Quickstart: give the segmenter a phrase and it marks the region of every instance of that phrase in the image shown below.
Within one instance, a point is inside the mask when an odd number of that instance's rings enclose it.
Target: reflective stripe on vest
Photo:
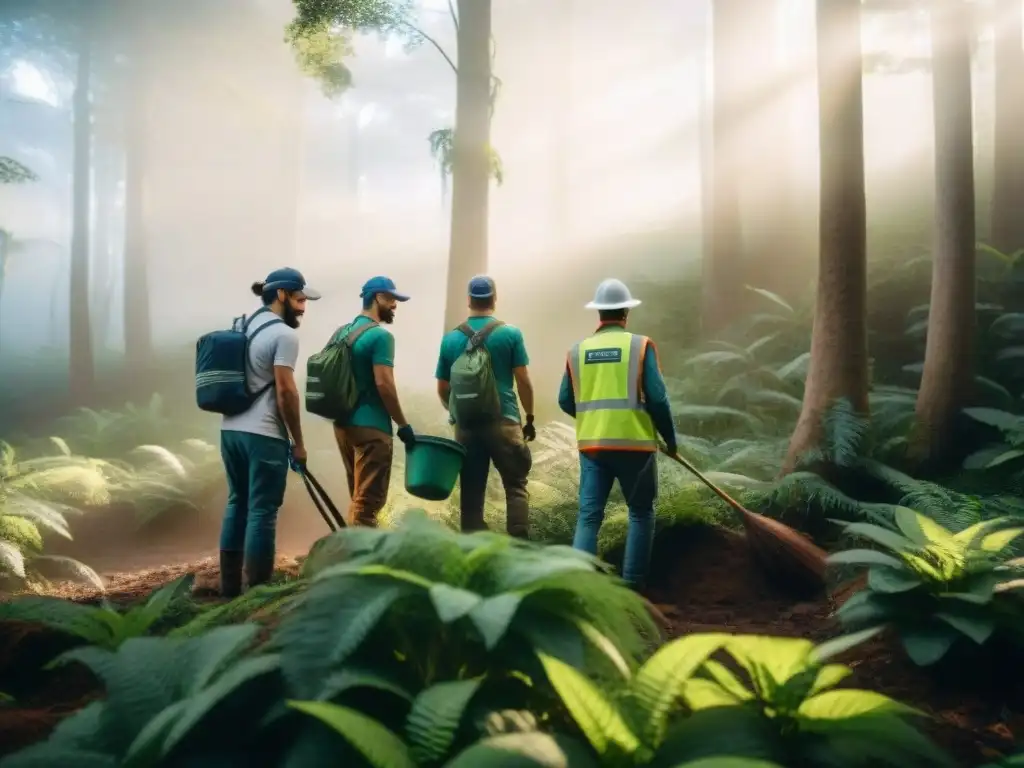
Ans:
[[[567,357],[576,405],[576,433],[579,450],[605,449],[657,451],[657,436],[652,420],[643,405],[641,378],[644,353],[648,338],[624,331],[603,331],[574,346]]]

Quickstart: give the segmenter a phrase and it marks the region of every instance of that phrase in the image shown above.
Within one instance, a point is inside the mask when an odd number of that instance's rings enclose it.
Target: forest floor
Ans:
[[[648,596],[667,618],[669,635],[716,631],[798,637],[820,642],[836,635],[836,627],[831,617],[835,604],[831,597],[800,603],[774,590],[754,565],[742,535],[718,529],[692,529],[673,550],[672,567],[665,569]],[[932,718],[922,727],[965,768],[987,764],[1015,751],[1015,741],[1024,741],[1024,711],[1011,711],[999,698],[937,685],[936,676],[913,666],[899,647],[886,640],[874,640],[850,651],[841,660],[854,670],[848,685],[878,691],[924,711]],[[48,674],[47,684],[26,698],[0,708],[0,753],[44,738],[56,722],[97,695],[89,680],[73,667]],[[115,602],[131,602],[185,573],[196,573],[197,600],[215,586],[218,576],[216,559],[206,559],[145,570],[103,574],[108,586],[106,597]],[[81,586],[62,585],[51,594],[80,601],[95,601],[97,593]],[[0,691],[4,670],[17,662],[8,653],[17,639],[6,636],[0,644]],[[277,568],[290,573],[297,573],[298,563],[293,557],[280,557]]]

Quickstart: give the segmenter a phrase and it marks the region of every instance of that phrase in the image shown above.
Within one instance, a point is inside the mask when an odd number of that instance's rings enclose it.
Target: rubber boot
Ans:
[[[220,593],[223,598],[234,598],[241,594],[242,586],[243,552],[225,551],[221,550],[220,555]]]
[[[247,587],[250,588],[269,582],[273,574],[274,564],[274,560],[272,556],[271,558],[247,559],[245,563],[245,572]]]

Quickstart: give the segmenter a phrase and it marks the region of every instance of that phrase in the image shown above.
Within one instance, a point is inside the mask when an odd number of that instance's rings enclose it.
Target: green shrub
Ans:
[[[115,649],[128,639],[149,634],[181,602],[189,596],[195,577],[189,573],[155,590],[147,600],[124,611],[104,600],[95,606],[44,596],[27,596],[0,603],[0,621],[14,621],[40,624],[54,631],[74,636],[94,646],[105,649]]]
[[[836,614],[846,630],[894,628],[909,656],[917,665],[930,665],[942,659],[956,644],[967,640],[981,647],[998,632],[1011,632],[1024,637],[1024,604],[1011,593],[1024,585],[1024,560],[1010,560],[1009,544],[1024,532],[1024,528],[1008,528],[1006,519],[981,521],[955,535],[929,517],[902,506],[895,511],[895,529],[869,523],[846,524],[846,533],[872,541],[881,549],[852,549],[830,555],[829,563],[867,567],[867,587],[850,598]]]

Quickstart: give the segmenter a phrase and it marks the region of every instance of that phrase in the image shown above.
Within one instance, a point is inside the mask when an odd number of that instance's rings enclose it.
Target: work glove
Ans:
[[[526,421],[522,428],[523,437],[526,442],[531,442],[536,439],[536,429],[534,425],[534,417],[531,413],[526,416]]]
[[[304,448],[297,452],[293,441],[290,440],[288,450],[288,463],[291,470],[299,474],[304,472],[306,461],[306,453]]]
[[[408,423],[397,430],[397,436],[403,443],[407,449],[411,448],[416,442],[416,437],[412,427]]]
[[[675,432],[673,432],[670,439],[666,439],[665,451],[669,456],[673,456],[677,455],[678,450],[678,446],[676,440],[676,436]]]

